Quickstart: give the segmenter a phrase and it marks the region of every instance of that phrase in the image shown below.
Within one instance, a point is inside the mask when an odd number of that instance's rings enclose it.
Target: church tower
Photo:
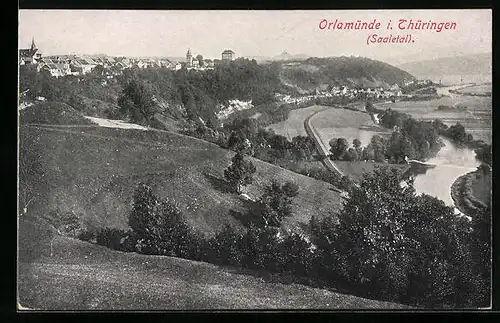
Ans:
[[[35,51],[37,48],[34,41],[34,38],[32,38],[31,48],[30,46],[31,51]]]
[[[192,56],[191,51],[189,48],[186,55],[186,60],[188,68],[189,67],[191,67],[192,63]]]

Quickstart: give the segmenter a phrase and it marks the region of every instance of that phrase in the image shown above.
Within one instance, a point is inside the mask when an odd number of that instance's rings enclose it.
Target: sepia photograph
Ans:
[[[492,145],[492,9],[427,10],[48,10],[20,9],[18,20],[18,118],[17,311],[353,310],[487,310],[492,308]]]

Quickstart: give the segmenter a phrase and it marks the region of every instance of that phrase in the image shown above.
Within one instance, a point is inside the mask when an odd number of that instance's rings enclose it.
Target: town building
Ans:
[[[20,49],[19,52],[19,63],[20,65],[29,64],[37,64],[42,57],[42,56],[40,52],[36,46],[33,37],[32,42],[30,48],[26,49]]]
[[[193,68],[199,68],[200,66],[200,62],[197,60],[199,59],[193,58],[191,62],[191,65],[189,65]]]
[[[213,69],[214,67],[214,61],[210,59],[205,59],[204,62],[204,67],[207,69]]]
[[[45,59],[41,60],[37,66],[37,71],[40,72],[45,71],[49,72],[51,76],[58,77],[71,74],[71,70],[70,65],[67,61],[61,61],[49,58],[43,58]]]
[[[228,49],[229,50],[224,50],[222,53],[222,61],[230,61],[234,60],[235,56],[235,54],[232,50]]]

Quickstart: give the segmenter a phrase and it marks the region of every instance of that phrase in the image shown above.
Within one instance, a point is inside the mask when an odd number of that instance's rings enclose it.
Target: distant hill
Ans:
[[[244,56],[242,57],[250,60],[256,60],[258,62],[270,61],[271,59],[271,57],[267,56]]]
[[[329,85],[343,85],[365,87],[382,87],[386,88],[396,84],[401,85],[407,80],[416,79],[411,74],[391,65],[383,62],[361,57],[344,57],[314,58],[310,58],[303,60],[290,61],[283,64],[283,68],[280,75],[283,83],[307,90],[318,88],[325,88]]]
[[[487,82],[491,82],[492,78],[492,53],[485,53],[481,54],[477,54],[462,56],[439,58],[431,60],[417,61],[398,65],[399,68],[406,71],[420,79],[429,79],[435,82],[439,82],[440,80],[444,83],[459,83],[462,79],[464,83],[473,82],[478,83]]]
[[[271,56],[270,60],[275,61],[279,61],[298,60],[303,60],[308,58],[311,57],[305,54],[291,54],[285,51],[280,54],[272,57]]]

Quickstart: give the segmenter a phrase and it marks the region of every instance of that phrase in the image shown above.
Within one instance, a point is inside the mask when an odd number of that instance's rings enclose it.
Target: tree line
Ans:
[[[405,163],[405,157],[424,161],[435,156],[444,144],[439,136],[447,138],[457,147],[466,147],[475,150],[477,159],[491,166],[491,146],[480,140],[475,140],[471,134],[466,132],[465,128],[458,121],[455,125],[447,126],[439,118],[432,121],[417,121],[408,114],[395,111],[391,109],[382,110],[374,108],[372,104],[367,104],[366,110],[370,113],[378,113],[380,122],[383,127],[394,130],[388,139],[378,135],[374,135],[367,146],[361,148],[361,142],[357,139],[353,140],[352,145],[344,138],[333,138],[329,143],[332,160],[357,161],[370,161],[394,163]]]
[[[489,305],[490,255],[490,209],[479,210],[471,222],[454,214],[453,210],[438,199],[427,195],[416,195],[412,180],[403,178],[399,171],[380,168],[364,177],[359,187],[352,187],[349,198],[340,212],[320,219],[313,216],[309,224],[310,237],[280,229],[282,219],[291,214],[291,202],[300,189],[293,183],[281,184],[275,181],[266,187],[263,195],[246,216],[254,220],[243,230],[228,225],[210,238],[204,238],[190,228],[180,210],[173,201],[159,199],[147,185],[141,183],[136,190],[132,209],[129,215],[129,231],[107,229],[97,233],[97,243],[119,250],[171,256],[260,270],[292,276],[302,283],[324,288],[337,288],[356,295],[422,307],[476,307]],[[234,158],[232,165],[239,164]]]

